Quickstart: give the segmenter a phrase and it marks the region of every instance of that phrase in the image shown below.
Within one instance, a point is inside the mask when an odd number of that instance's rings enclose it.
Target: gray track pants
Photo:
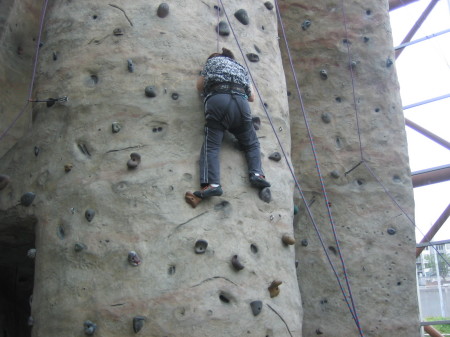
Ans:
[[[205,116],[206,122],[204,140],[200,156],[200,183],[203,187],[208,184],[220,184],[220,149],[223,138],[224,132],[226,129],[234,135],[245,153],[249,173],[258,173],[263,175],[261,163],[260,145],[253,126],[250,108],[247,100],[243,97],[239,95],[223,94],[217,94],[210,97],[205,104]]]

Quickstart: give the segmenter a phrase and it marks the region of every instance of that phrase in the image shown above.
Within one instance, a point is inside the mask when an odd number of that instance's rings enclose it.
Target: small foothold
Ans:
[[[330,173],[331,177],[337,179],[341,176],[340,175],[338,171],[334,170],[331,172]]]
[[[331,119],[329,114],[327,113],[322,113],[321,118],[323,122],[327,124],[331,122]]]
[[[36,196],[35,193],[31,192],[28,192],[24,194],[21,196],[20,202],[20,205],[27,207],[31,205]]]
[[[270,159],[277,162],[281,160],[281,156],[279,152],[275,152],[269,155],[269,159]]]
[[[40,148],[36,146],[34,148],[34,152],[35,156],[38,156],[40,152]]]
[[[342,102],[342,98],[341,97],[337,97],[335,98],[336,102],[341,103]]]
[[[396,230],[393,228],[389,228],[388,227],[387,232],[389,235],[393,235],[396,234]]]
[[[208,245],[208,242],[205,240],[200,239],[202,240],[197,240],[195,244],[195,253],[197,254],[201,254],[205,253]]]
[[[318,328],[317,330],[316,328],[316,334],[318,335],[322,335],[323,334],[322,330]]]
[[[328,78],[328,74],[326,70],[324,69],[323,68],[320,72],[320,75],[322,79],[326,80]]]
[[[311,25],[311,21],[309,20],[305,20],[302,24],[301,26],[304,31],[308,29]]]
[[[179,98],[179,94],[177,93],[172,93],[171,97],[172,97],[173,100],[177,100]]]
[[[81,243],[75,243],[74,248],[75,252],[80,252],[85,249],[87,248],[85,244]]]
[[[93,335],[95,333],[96,329],[96,324],[88,320],[84,322],[84,331],[86,335]]]
[[[307,239],[303,239],[301,242],[301,245],[305,247],[309,246],[308,245],[308,240]]]
[[[170,265],[172,266],[169,266],[168,270],[168,274],[171,275],[175,274],[176,270],[176,266],[174,265]]]
[[[261,52],[260,48],[256,45],[254,45],[254,47],[257,53],[261,53]]]
[[[298,268],[299,262],[299,260],[295,260],[295,268]]]
[[[142,262],[140,258],[135,251],[130,251],[128,254],[128,262],[133,266],[139,266],[141,263]]]
[[[262,189],[261,190],[259,193],[259,198],[263,201],[267,203],[270,203],[271,199],[271,192],[269,187],[266,187]]]
[[[119,36],[124,34],[124,33],[123,29],[119,28],[117,28],[113,30],[113,34],[116,36]]]
[[[117,122],[113,122],[112,125],[112,133],[118,133],[121,129],[121,124]]]
[[[166,3],[161,3],[158,8],[157,11],[157,16],[161,18],[165,18],[169,13],[169,5]]]
[[[366,44],[370,39],[369,37],[364,37],[363,39]]]
[[[356,61],[351,61],[350,63],[350,67],[353,69],[356,67],[357,63]]]
[[[271,298],[278,296],[280,292],[279,285],[283,284],[282,283],[282,281],[274,280],[268,288],[270,295]]]
[[[46,104],[47,107],[50,107],[54,105],[56,101],[54,98],[48,98]]]
[[[132,73],[133,71],[134,73],[134,65],[132,59],[128,59],[127,61],[127,65],[128,71]]]
[[[53,61],[56,61],[58,58],[58,56],[56,52],[53,52]]]
[[[259,130],[260,129],[261,121],[259,117],[252,117],[252,120],[253,126],[255,130]]]
[[[234,255],[231,260],[231,263],[235,270],[239,271],[243,269],[244,269],[244,265],[239,261],[238,255]]]
[[[32,248],[28,250],[27,253],[27,257],[31,259],[34,259],[36,256],[36,249],[34,248]]]
[[[296,241],[295,240],[293,236],[292,238],[292,236],[288,234],[284,234],[282,237],[282,242],[286,245],[294,245]]]
[[[299,207],[296,205],[294,205],[294,215],[298,214],[299,211]]]
[[[65,172],[70,172],[72,170],[73,166],[71,163],[67,163],[69,164],[65,164],[64,167]]]
[[[63,224],[61,224],[58,226],[57,235],[60,239],[64,239],[65,237],[65,229]]]
[[[250,62],[258,62],[259,60],[259,56],[256,54],[252,53],[249,53],[245,55],[247,56],[247,57]]]
[[[388,67],[388,68],[392,66],[393,64],[393,62],[391,58],[389,57],[386,61],[386,67]]]
[[[250,247],[252,253],[256,254],[258,252],[258,248],[255,244],[251,244]]]
[[[147,86],[145,89],[145,94],[146,96],[151,98],[156,97],[156,92],[154,87],[152,86]]]
[[[93,220],[93,219],[95,215],[95,210],[91,209],[87,209],[85,212],[85,217],[89,223],[90,222]]]
[[[145,317],[141,316],[137,316],[133,318],[133,329],[135,333],[137,333],[142,329],[144,325]]]
[[[228,36],[230,33],[230,29],[228,25],[225,21],[220,21],[216,29],[217,32],[218,30],[219,35],[224,36]]]
[[[245,25],[248,25],[249,23],[249,19],[248,14],[245,9],[240,9],[234,13],[235,16],[238,21]]]
[[[259,315],[262,309],[263,305],[262,306],[262,301],[258,300],[254,301],[253,300],[250,304],[253,315],[255,316]]]
[[[0,174],[0,190],[3,190],[8,185],[10,181],[10,177],[6,175]]]
[[[274,8],[273,4],[269,1],[268,1],[264,3],[265,7],[269,10],[272,10]]]
[[[133,169],[137,167],[140,163],[141,162],[141,158],[140,154],[134,152],[130,154],[130,160],[128,160],[127,164],[128,168]]]

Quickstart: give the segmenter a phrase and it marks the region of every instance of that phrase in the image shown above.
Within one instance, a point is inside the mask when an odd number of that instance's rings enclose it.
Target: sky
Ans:
[[[444,95],[450,93],[450,32],[406,47],[396,61],[396,66],[400,87],[403,106]],[[416,239],[418,243],[442,213],[450,202],[450,181],[434,184],[414,189],[415,209],[416,232]],[[406,126],[411,172],[450,164],[450,151],[432,141]],[[404,110],[405,117],[450,142],[450,98],[438,101],[410,109]],[[390,12],[391,23],[394,42],[394,46],[398,46],[423,12],[430,2],[429,0],[420,0],[416,2]],[[412,39],[412,41],[446,30],[450,28],[450,0],[440,0]],[[448,219],[432,241],[450,240],[450,219]]]

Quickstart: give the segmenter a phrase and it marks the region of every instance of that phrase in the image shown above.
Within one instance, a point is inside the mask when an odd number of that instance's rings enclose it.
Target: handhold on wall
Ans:
[[[216,29],[216,31],[220,34],[218,35],[224,36],[228,36],[230,33],[230,29],[226,21],[220,21]]]
[[[88,247],[85,244],[81,243],[75,243],[74,248],[75,252],[80,252]]]
[[[177,93],[172,93],[171,97],[173,100],[177,100],[179,98],[179,94]]]
[[[133,329],[135,333],[137,333],[142,329],[144,325],[145,317],[141,316],[137,316],[133,318]]]
[[[325,112],[323,114],[322,112],[321,118],[323,122],[327,124],[331,122],[331,119],[329,114]]]
[[[197,254],[201,254],[205,253],[208,245],[208,242],[206,240],[200,239],[201,240],[197,240],[195,244],[195,253]]]
[[[87,335],[93,335],[95,332],[97,327],[96,324],[88,320],[86,320],[83,325],[84,327],[84,333]]]
[[[70,172],[72,170],[73,166],[73,164],[69,163],[68,163],[64,165],[64,168],[65,172]]]
[[[393,235],[396,234],[396,230],[393,228],[389,228],[388,227],[387,232],[389,235]]]
[[[330,176],[336,179],[338,179],[340,176],[339,172],[335,170],[334,170],[330,172]]]
[[[266,188],[261,189],[259,193],[259,198],[263,201],[267,203],[270,203],[271,199],[271,191],[269,187],[264,187]]]
[[[389,56],[386,61],[386,67],[388,67],[388,68],[392,66],[393,64],[393,62],[391,58]]]
[[[129,169],[133,169],[137,167],[140,163],[141,161],[141,157],[139,153],[134,152],[130,154],[130,160],[128,160],[127,165]]]
[[[156,97],[156,92],[154,87],[152,86],[147,86],[145,89],[145,94],[146,96],[151,98]]]
[[[269,159],[270,159],[277,162],[281,160],[281,156],[279,152],[273,152],[273,153],[269,155]]]
[[[124,34],[124,32],[122,28],[116,28],[113,30],[113,34],[116,36],[120,36]]]
[[[255,130],[259,130],[260,129],[261,121],[259,117],[252,117],[252,120],[253,126]]]
[[[87,209],[85,212],[85,217],[89,223],[90,222],[93,220],[93,219],[95,215],[95,210],[91,209]]]
[[[301,26],[303,30],[307,30],[311,25],[311,21],[309,20],[304,20],[304,21]]]
[[[35,156],[38,156],[40,152],[40,148],[36,146],[34,148],[34,152]]]
[[[27,253],[27,257],[31,259],[34,259],[36,256],[36,249],[34,248],[32,248],[28,250]]]
[[[134,64],[132,60],[133,59],[127,59],[127,65],[128,71],[132,73],[133,71],[134,73]]]
[[[306,239],[304,239],[301,241],[301,245],[305,247],[308,246],[308,240]]]
[[[294,205],[294,215],[298,214],[299,211],[299,207],[296,205]]]
[[[53,61],[56,61],[58,58],[58,54],[55,52],[53,52],[52,57],[53,57]]]
[[[282,237],[282,242],[287,245],[294,245],[296,241],[295,240],[293,236],[292,238],[292,236],[288,234],[284,234]]]
[[[328,78],[328,74],[326,70],[325,69],[321,69],[323,70],[320,70],[320,75],[322,79],[326,80]]]
[[[271,298],[278,296],[280,292],[279,285],[283,284],[282,283],[282,281],[274,280],[268,288],[270,295]]]
[[[238,255],[234,255],[231,260],[231,263],[234,269],[238,271],[244,269],[244,265],[239,261]]]
[[[30,206],[35,198],[35,193],[31,192],[26,192],[26,193],[22,195],[20,201],[20,205],[27,207]]]
[[[259,62],[259,60],[260,60],[258,55],[253,53],[249,53],[245,55],[247,56],[247,57],[250,62]]]
[[[139,266],[141,263],[142,262],[140,258],[136,252],[134,251],[130,251],[128,254],[128,262],[133,266]]]
[[[165,18],[169,13],[169,5],[166,3],[161,3],[158,7],[157,12],[157,16],[161,18]]]
[[[245,25],[248,25],[249,23],[249,19],[247,11],[244,9],[240,9],[234,13],[235,16],[238,21]]]
[[[112,125],[112,132],[114,133],[118,133],[121,129],[121,124],[117,122],[113,122]]]
[[[255,316],[259,315],[262,310],[263,304],[262,306],[262,301],[258,300],[254,301],[253,300],[250,304],[253,315]]]
[[[264,3],[265,7],[269,10],[272,10],[274,8],[273,4],[269,1],[267,1]]]
[[[10,177],[8,175],[0,174],[0,190],[3,190],[10,182]]]

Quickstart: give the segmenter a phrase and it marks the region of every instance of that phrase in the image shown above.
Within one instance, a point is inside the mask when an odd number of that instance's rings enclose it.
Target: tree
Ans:
[[[439,274],[443,279],[444,281],[448,274],[449,270],[450,258],[450,254],[446,253],[436,253],[433,248],[433,250],[430,255],[425,256],[425,260],[428,267],[432,269],[432,271],[436,273],[436,267],[435,258],[434,254],[438,254],[437,259],[438,260]]]

